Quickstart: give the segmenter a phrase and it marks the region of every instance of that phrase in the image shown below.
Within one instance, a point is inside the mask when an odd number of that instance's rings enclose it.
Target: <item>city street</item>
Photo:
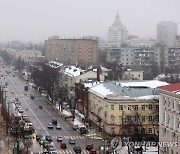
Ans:
[[[82,153],[86,154],[89,153],[86,149],[86,144],[93,143],[95,149],[98,149],[99,146],[103,144],[102,140],[97,140],[89,139],[84,136],[80,135],[79,133],[72,129],[72,126],[69,126],[66,121],[63,120],[57,112],[56,113],[50,103],[46,100],[45,96],[41,96],[38,91],[34,89],[20,77],[15,73],[13,72],[12,68],[5,66],[5,68],[1,68],[1,72],[0,74],[4,76],[0,78],[1,85],[4,85],[6,81],[7,82],[9,83],[7,88],[3,88],[6,90],[6,98],[8,103],[9,101],[10,112],[15,113],[19,112],[15,110],[15,104],[11,103],[13,99],[18,98],[18,101],[21,102],[22,109],[24,110],[24,114],[26,114],[31,121],[35,129],[35,132],[38,133],[42,134],[43,136],[50,135],[54,138],[52,143],[59,153],[74,153],[73,149],[74,145],[69,144],[69,139],[71,138],[75,139],[76,145],[80,146],[82,150]],[[42,153],[44,149],[39,144],[36,140],[36,138],[32,139],[32,141],[33,145],[29,148],[31,152],[31,153],[36,152],[40,152]],[[55,124],[53,129],[48,129],[47,127],[48,123],[52,123],[52,119],[57,119],[58,123],[61,125],[61,129],[56,129],[56,128]],[[67,149],[64,150],[60,148],[60,143],[56,140],[57,136],[62,136],[63,143],[67,143]],[[25,85],[28,85],[29,88],[28,91],[25,91],[24,88]],[[7,74],[5,70],[9,70],[11,73]],[[29,96],[34,95],[34,99],[33,99]],[[40,106],[44,107],[41,109],[38,107]]]

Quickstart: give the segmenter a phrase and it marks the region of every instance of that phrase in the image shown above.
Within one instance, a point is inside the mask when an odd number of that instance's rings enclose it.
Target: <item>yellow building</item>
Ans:
[[[153,134],[157,133],[158,129],[159,109],[158,100],[158,93],[155,89],[151,87],[153,81],[147,82],[136,82],[136,86],[134,83],[132,85],[125,83],[121,83],[106,81],[108,82],[101,83],[89,89],[89,119],[100,127],[105,130],[106,133],[112,135],[112,134],[119,135],[122,133],[122,127],[130,123],[142,123],[142,131],[146,134]],[[166,83],[158,81],[157,85],[166,85]]]

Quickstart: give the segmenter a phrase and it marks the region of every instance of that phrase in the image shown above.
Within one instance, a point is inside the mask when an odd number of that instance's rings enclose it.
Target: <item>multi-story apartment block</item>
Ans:
[[[83,38],[85,39],[49,39],[45,41],[46,57],[47,60],[49,61],[54,60],[52,61],[56,60],[60,61],[62,63],[70,64],[74,65],[78,64],[80,65],[97,64],[98,58],[98,42],[97,40],[89,39]]]
[[[173,23],[172,21],[167,21],[161,22],[158,24],[157,25],[157,42],[162,45],[166,45],[172,47],[174,47],[176,43],[177,27],[177,23]]]
[[[143,130],[143,134],[154,134],[158,132],[158,117],[159,119],[158,110],[159,105],[158,102],[158,94],[156,90],[155,91],[156,86],[161,85],[167,85],[167,83],[158,81],[138,82],[126,82],[128,83],[109,82],[108,81],[99,84],[89,89],[88,101],[89,119],[100,127],[108,134],[113,135],[111,134],[120,135],[122,132],[122,128],[129,118],[129,121],[134,120],[136,121],[137,118],[141,119]],[[136,116],[139,115],[139,117]]]
[[[180,108],[180,83],[177,83],[169,85],[165,86],[162,86],[158,88],[160,97],[159,98],[159,141],[161,142],[165,142],[168,144],[175,142],[176,145],[160,147],[159,146],[160,150],[159,149],[160,154],[179,154],[180,152]]]
[[[122,23],[119,18],[119,16],[117,12],[116,18],[113,24],[109,29],[109,42],[110,46],[112,46],[121,47],[125,42],[127,38],[128,32],[126,28]]]
[[[42,51],[34,50],[16,50],[12,52],[13,56],[16,60],[19,58],[23,61],[28,64],[32,64],[40,62],[43,62],[45,60],[45,56],[42,56]]]

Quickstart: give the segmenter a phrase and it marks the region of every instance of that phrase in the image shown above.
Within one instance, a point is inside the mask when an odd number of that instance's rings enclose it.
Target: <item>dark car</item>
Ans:
[[[30,98],[33,99],[35,98],[34,95],[31,95]]]
[[[56,119],[52,119],[52,124],[57,125],[57,120]]]
[[[53,140],[52,136],[48,135],[47,134],[46,139],[47,141],[52,142]]]
[[[49,143],[50,144],[46,144],[46,149],[49,150],[49,148],[53,148],[54,146],[53,145]]]
[[[50,142],[46,140],[45,140],[42,145],[43,145],[43,148],[46,148],[47,144],[50,144]]]
[[[77,153],[81,153],[81,147],[79,146],[75,146],[73,149],[74,152]]]
[[[67,147],[66,143],[61,143],[60,146],[60,148],[64,149],[68,148]]]
[[[75,144],[75,139],[71,139],[70,137],[69,142],[69,144]]]
[[[96,150],[95,149],[91,149],[90,152],[90,154],[97,154]]]
[[[41,134],[36,134],[36,140],[39,141],[41,137],[42,139],[43,135]]]
[[[86,144],[86,150],[89,150],[93,149],[93,144]]]

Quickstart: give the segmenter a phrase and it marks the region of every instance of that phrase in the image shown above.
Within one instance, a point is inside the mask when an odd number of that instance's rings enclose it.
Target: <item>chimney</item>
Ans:
[[[100,81],[100,70],[101,69],[97,68],[97,81]]]

